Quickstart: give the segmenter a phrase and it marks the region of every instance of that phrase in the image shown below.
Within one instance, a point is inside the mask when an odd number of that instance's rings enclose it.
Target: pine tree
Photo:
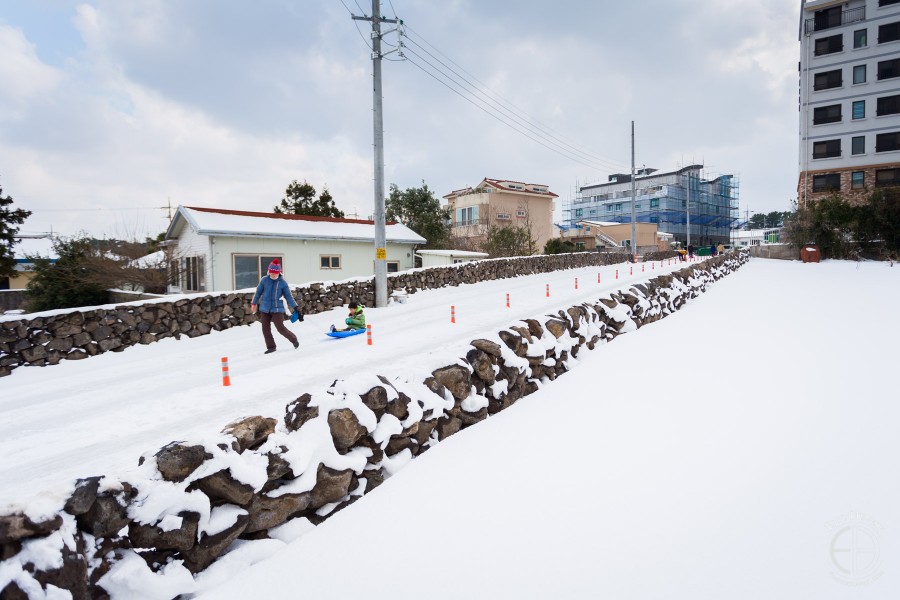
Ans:
[[[14,275],[15,260],[12,249],[16,242],[14,237],[19,231],[17,225],[21,225],[32,213],[23,209],[11,209],[13,200],[10,196],[4,197],[2,187],[0,187],[0,278]]]

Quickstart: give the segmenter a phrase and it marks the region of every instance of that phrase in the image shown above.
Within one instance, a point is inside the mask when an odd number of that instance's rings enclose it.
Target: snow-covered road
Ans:
[[[305,322],[289,325],[300,337],[298,351],[276,333],[279,350],[265,356],[260,326],[240,327],[192,339],[166,339],[157,343],[45,368],[20,368],[0,381],[0,505],[22,503],[41,491],[62,489],[75,478],[116,472],[135,465],[140,455],[174,440],[190,440],[209,435],[236,418],[255,414],[280,417],[286,404],[304,392],[358,370],[377,374],[424,373],[454,362],[468,350],[470,340],[492,334],[523,318],[531,318],[603,296],[614,290],[681,267],[675,260],[665,266],[635,265],[633,277],[628,275],[629,265],[583,268],[420,292],[410,295],[407,303],[365,311],[373,330],[373,346],[367,346],[365,335],[337,341],[322,334],[331,323],[342,323],[346,311],[341,309],[307,317]],[[220,357],[229,358],[232,386],[221,386]],[[456,323],[450,323],[450,305],[455,306]],[[511,307],[506,307],[506,293],[510,293]]]

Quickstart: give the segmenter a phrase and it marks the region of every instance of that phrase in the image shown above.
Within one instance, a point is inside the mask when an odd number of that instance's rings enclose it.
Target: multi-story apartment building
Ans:
[[[731,225],[738,219],[738,179],[732,175],[723,175],[710,179],[704,176],[703,165],[690,165],[674,171],[659,173],[656,169],[642,168],[635,173],[635,223],[656,223],[660,232],[672,234],[677,242],[687,243],[688,221],[690,225],[690,242],[695,245],[729,243]],[[563,220],[567,226],[574,227],[580,221],[586,219],[608,222],[631,223],[631,174],[612,174],[607,182],[583,185],[578,189],[575,199],[563,203]]]
[[[877,187],[900,184],[900,0],[802,0],[799,35],[801,50],[799,69],[799,165],[798,198],[801,205],[836,191],[852,201],[859,201]]]
[[[542,251],[546,243],[554,234],[553,216],[555,193],[550,192],[547,185],[486,178],[478,186],[456,190],[444,196],[452,219],[451,232],[454,237],[467,239],[469,249],[478,249],[490,231],[495,228],[510,227],[528,229],[538,252]]]

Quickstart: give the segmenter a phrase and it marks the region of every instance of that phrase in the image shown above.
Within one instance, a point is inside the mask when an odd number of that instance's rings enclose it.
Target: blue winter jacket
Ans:
[[[297,304],[290,292],[288,284],[281,275],[274,280],[267,275],[261,279],[255,294],[252,300],[252,304],[257,304],[259,312],[272,313],[284,312],[284,308],[280,298],[282,295],[287,301],[289,306],[293,309],[297,308]]]

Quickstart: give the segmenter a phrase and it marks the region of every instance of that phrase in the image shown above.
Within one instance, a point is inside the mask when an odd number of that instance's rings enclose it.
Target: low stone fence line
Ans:
[[[162,578],[181,582],[177,595],[195,592],[195,575],[213,563],[237,539],[251,540],[267,538],[269,531],[297,517],[318,524],[375,488],[407,462],[448,437],[499,412],[566,372],[579,354],[674,313],[713,282],[739,268],[749,257],[744,251],[707,261],[551,315],[517,322],[490,339],[472,340],[470,350],[454,364],[434,370],[423,382],[365,374],[352,383],[341,379],[326,388],[302,394],[288,405],[281,421],[256,415],[231,423],[214,439],[197,442],[174,442],[141,458],[135,475],[128,481],[98,476],[79,480],[60,511],[39,516],[22,513],[0,516],[0,598],[44,598],[57,588],[69,591],[74,599],[126,597]]]
[[[81,308],[12,320],[0,320],[0,377],[10,375],[13,369],[23,366],[44,366],[57,364],[62,360],[79,360],[109,351],[121,351],[138,344],[149,344],[168,337],[195,337],[241,325],[250,325],[259,319],[247,310],[253,293],[231,293],[200,295],[176,300],[126,304],[109,308]],[[456,265],[414,270],[390,275],[387,280],[389,293],[401,289],[413,294],[416,290],[432,289],[580,267],[621,263],[622,257],[585,252],[580,253],[487,260]],[[375,303],[374,278],[347,282],[317,283],[294,288],[292,293],[303,314],[317,314],[356,300],[371,308]]]

